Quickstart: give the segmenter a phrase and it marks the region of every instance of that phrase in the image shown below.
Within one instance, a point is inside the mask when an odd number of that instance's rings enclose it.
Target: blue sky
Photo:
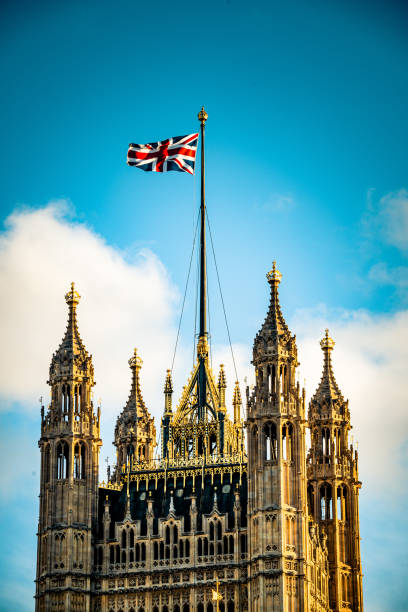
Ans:
[[[11,333],[9,351],[28,355],[22,372],[34,380],[32,363],[44,358],[42,379],[26,385],[26,395],[6,382],[1,389],[4,461],[20,432],[34,463],[39,427],[37,396],[45,394],[48,362],[61,337],[65,319],[61,290],[49,267],[58,260],[62,286],[81,276],[87,250],[75,265],[57,255],[49,233],[53,227],[71,241],[65,252],[74,254],[76,237],[86,234],[92,253],[115,253],[131,275],[146,260],[158,279],[156,304],[166,295],[170,306],[158,308],[152,324],[172,348],[192,240],[193,216],[198,203],[199,179],[181,173],[149,174],[125,166],[128,142],[146,142],[197,130],[197,112],[204,104],[209,115],[206,140],[207,200],[232,337],[249,362],[252,340],[263,319],[268,301],[264,275],[274,258],[284,274],[281,293],[286,316],[304,343],[304,355],[308,355],[308,341],[320,339],[320,324],[330,323],[339,339],[348,339],[347,349],[368,367],[355,385],[355,417],[363,445],[365,427],[372,437],[381,433],[381,405],[377,410],[377,430],[368,418],[358,389],[373,391],[373,365],[383,364],[402,398],[407,385],[397,377],[407,309],[408,265],[408,188],[407,165],[408,43],[406,33],[408,6],[402,2],[239,2],[231,0],[201,3],[69,2],[3,2],[1,10],[1,186],[2,243],[0,273],[10,296],[1,313],[8,326],[25,329],[28,317],[13,306],[29,299],[37,282],[45,308],[60,308],[54,327],[18,341]],[[391,407],[402,431],[378,488],[367,459],[362,477],[371,487],[362,490],[361,506],[366,604],[369,610],[406,610],[405,566],[395,555],[396,543],[407,536],[406,524],[396,516],[395,508],[406,501],[400,489],[387,489],[397,476],[406,478],[406,422],[403,409]],[[38,481],[36,470],[22,464],[14,478],[3,478],[2,524],[10,515],[18,543],[11,563],[4,546],[0,555],[1,576],[0,610],[32,609]],[[227,343],[213,267],[210,260],[210,298],[213,342]],[[194,288],[190,288],[181,351],[191,350]],[[339,367],[349,394],[353,417],[353,380],[347,378],[347,358],[339,352]],[[30,217],[55,201],[64,201],[55,215]],[[39,264],[34,272],[13,286],[28,259]],[[97,262],[91,275],[95,285],[108,273]],[[128,298],[124,287],[111,306],[120,310]],[[106,409],[107,432],[123,398],[117,398],[117,408]],[[94,287],[84,279],[80,291],[91,296]],[[366,441],[367,457],[376,450]],[[36,237],[30,236],[29,227],[38,229]]]

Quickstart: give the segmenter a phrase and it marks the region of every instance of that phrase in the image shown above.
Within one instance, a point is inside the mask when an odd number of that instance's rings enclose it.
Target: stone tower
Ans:
[[[117,459],[116,480],[120,482],[121,472],[127,464],[134,460],[150,462],[153,458],[154,449],[156,445],[156,431],[153,420],[148,411],[142,395],[140,381],[140,371],[143,363],[135,348],[134,353],[128,362],[131,370],[131,388],[128,400],[122,412],[119,416],[116,423],[114,444],[117,450]]]
[[[309,610],[308,598],[306,558],[309,546],[318,547],[317,559],[322,563],[323,582],[326,568],[324,556],[318,540],[309,541],[306,506],[305,413],[305,394],[295,382],[295,374],[298,363],[295,337],[290,332],[282,314],[277,290],[282,276],[273,263],[273,269],[267,275],[271,293],[269,311],[261,329],[255,338],[253,350],[253,363],[255,367],[256,383],[252,396],[248,400],[248,518],[250,547],[249,584],[249,597],[253,612]]]
[[[69,310],[68,323],[64,338],[52,358],[48,383],[51,388],[51,400],[47,413],[42,410],[41,437],[39,443],[41,455],[40,508],[39,512],[36,611],[90,611],[90,585],[92,550],[92,530],[97,522],[99,449],[101,445],[100,434],[100,413],[95,414],[91,393],[94,382],[94,372],[92,361],[79,335],[76,316],[76,309],[80,298],[72,282],[71,289],[65,297]]]
[[[351,428],[348,401],[345,401],[334,377],[331,360],[331,353],[335,345],[327,330],[320,344],[324,354],[323,372],[320,383],[310,403],[308,419],[311,432],[311,448],[309,452],[307,469],[308,483],[308,507],[309,513],[327,534],[330,574],[329,590],[330,596],[330,605],[334,612],[349,610],[359,612],[363,609],[362,590],[362,575],[360,551],[359,516],[358,496],[361,485],[358,476],[358,454],[348,442],[348,433]]]

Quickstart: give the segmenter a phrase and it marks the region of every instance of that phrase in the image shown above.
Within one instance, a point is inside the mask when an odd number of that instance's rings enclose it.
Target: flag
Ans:
[[[218,592],[213,589],[212,590],[212,601],[220,601],[222,600],[222,596]]]
[[[130,143],[127,156],[127,162],[129,166],[135,166],[147,171],[161,172],[172,171],[182,171],[194,174],[195,159],[196,155],[198,140],[198,133],[170,138],[165,140],[153,143],[141,144]]]

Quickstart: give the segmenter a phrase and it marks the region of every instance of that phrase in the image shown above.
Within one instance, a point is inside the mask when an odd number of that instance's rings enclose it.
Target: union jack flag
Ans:
[[[128,149],[127,160],[128,165],[138,167],[145,171],[163,172],[170,171],[182,171],[194,174],[195,159],[196,155],[198,140],[198,133],[170,138],[165,140],[153,143],[141,144],[130,144]]]

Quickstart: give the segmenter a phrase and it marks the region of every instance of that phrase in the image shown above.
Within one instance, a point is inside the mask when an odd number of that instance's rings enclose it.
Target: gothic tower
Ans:
[[[48,383],[51,388],[51,399],[47,414],[42,410],[41,437],[39,443],[41,455],[40,508],[39,513],[36,606],[38,612],[53,610],[60,612],[65,610],[78,611],[90,611],[90,581],[92,552],[92,530],[97,522],[98,469],[100,441],[100,410],[95,414],[91,393],[94,382],[94,372],[92,361],[80,337],[77,325],[76,310],[80,298],[72,282],[71,289],[65,297],[69,309],[68,324],[62,343],[52,357]]]
[[[358,497],[361,486],[358,477],[358,454],[348,442],[348,433],[351,428],[348,401],[344,400],[333,373],[331,358],[334,343],[327,331],[320,344],[324,354],[324,363],[321,381],[309,405],[309,425],[311,432],[311,448],[309,452],[307,469],[308,483],[308,510],[318,524],[326,531],[330,572],[330,605],[334,612],[349,610],[359,612],[363,609],[362,592],[362,576],[360,552],[359,513]]]
[[[254,605],[253,611],[304,610],[305,502],[306,496],[305,483],[305,397],[295,380],[295,374],[298,364],[295,337],[291,334],[283,317],[279,303],[278,288],[281,276],[274,263],[272,270],[267,276],[271,291],[269,311],[261,329],[255,338],[253,350],[253,361],[256,377],[255,389],[248,403],[248,460],[249,490],[248,494],[249,536],[251,544],[250,589],[250,598]]]
[[[306,510],[305,404],[305,393],[295,381],[296,369],[298,365],[296,342],[283,317],[279,302],[278,291],[281,275],[274,262],[272,269],[267,275],[271,293],[269,311],[261,329],[255,338],[253,350],[253,363],[255,367],[256,383],[252,396],[248,398],[248,519],[250,548],[249,585],[250,612],[327,610],[328,566],[324,540],[308,520]],[[318,572],[312,570],[313,563]]]
[[[120,481],[122,469],[124,471],[126,465],[134,460],[150,462],[153,458],[154,449],[156,445],[156,431],[153,420],[148,411],[142,395],[140,381],[140,371],[143,363],[135,348],[134,353],[128,362],[131,370],[131,388],[128,400],[122,412],[119,416],[116,423],[114,444],[117,450],[117,457],[116,480]]]

